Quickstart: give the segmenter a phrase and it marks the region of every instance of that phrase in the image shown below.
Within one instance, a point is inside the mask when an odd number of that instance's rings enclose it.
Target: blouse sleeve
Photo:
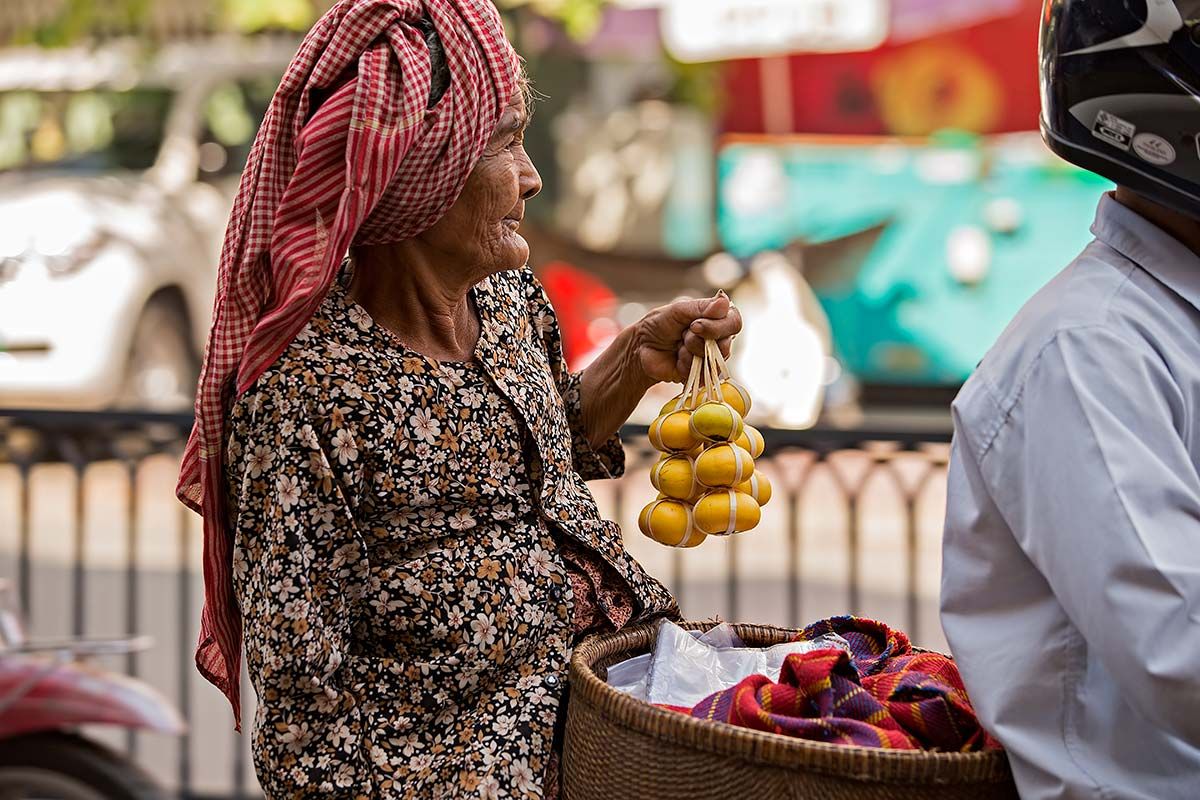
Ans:
[[[255,764],[268,798],[380,796],[372,764],[370,712],[376,700],[387,695],[396,659],[362,657],[348,654],[353,606],[361,599],[368,576],[367,548],[355,525],[346,489],[336,470],[357,458],[357,446],[350,426],[323,432],[298,420],[281,393],[277,404],[259,394],[252,403],[258,424],[235,425],[226,459],[234,534],[234,587],[241,611],[248,667],[258,695],[253,748]]]
[[[563,401],[572,437],[574,469],[585,480],[620,478],[625,472],[625,453],[618,432],[598,447],[593,447],[589,442],[583,420],[580,388],[583,372],[569,372],[563,350],[561,332],[554,309],[541,283],[530,269],[526,268],[526,295],[530,320],[538,332],[560,395]]]

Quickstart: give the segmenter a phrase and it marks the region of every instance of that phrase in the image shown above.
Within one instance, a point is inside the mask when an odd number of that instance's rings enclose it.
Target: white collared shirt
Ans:
[[[956,431],[949,480],[942,581],[942,623],[982,722],[1007,747],[1022,798],[1200,799],[1200,259],[1181,243],[1108,195],[1102,198],[1092,231],[1096,238],[1072,264],[1027,303],[953,403]]]

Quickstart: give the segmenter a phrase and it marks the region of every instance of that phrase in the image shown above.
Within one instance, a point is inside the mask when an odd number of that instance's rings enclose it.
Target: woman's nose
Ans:
[[[522,161],[520,169],[520,183],[521,195],[524,200],[528,200],[537,195],[542,189],[542,180],[536,168],[527,154],[522,148]]]

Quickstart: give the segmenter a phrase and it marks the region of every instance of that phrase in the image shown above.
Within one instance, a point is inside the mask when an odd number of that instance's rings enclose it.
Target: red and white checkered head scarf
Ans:
[[[285,74],[264,119],[245,168],[224,241],[213,319],[195,406],[196,422],[185,452],[177,492],[180,500],[203,515],[205,600],[195,658],[199,671],[229,698],[240,730],[241,623],[231,581],[232,537],[225,518],[222,461],[227,405],[231,392],[244,393],[283,352],[321,304],[350,245],[403,241],[428,229],[454,204],[519,84],[520,67],[492,0],[341,0],[310,30]],[[431,21],[443,48],[451,77],[449,89],[430,110],[431,59],[421,20]]]

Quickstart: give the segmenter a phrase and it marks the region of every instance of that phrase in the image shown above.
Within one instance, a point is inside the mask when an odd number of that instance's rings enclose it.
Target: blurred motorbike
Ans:
[[[124,755],[84,736],[78,726],[95,724],[179,734],[185,729],[184,721],[169,701],[147,684],[89,662],[99,656],[123,655],[148,649],[152,643],[148,637],[111,638],[32,642],[27,639],[21,616],[16,612],[12,585],[0,581],[0,800],[164,800],[168,796],[148,774]]]

